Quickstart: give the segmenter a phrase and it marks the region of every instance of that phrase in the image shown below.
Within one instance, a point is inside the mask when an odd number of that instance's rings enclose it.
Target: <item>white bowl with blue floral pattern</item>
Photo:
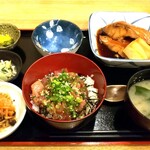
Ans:
[[[82,43],[83,38],[83,34],[79,27],[75,24],[69,21],[65,20],[49,20],[45,22],[44,22],[39,25],[33,30],[31,38],[33,43],[37,49],[43,56],[54,53],[67,52],[73,52],[73,53],[77,52],[77,51]]]
[[[111,58],[105,57],[100,55],[98,51],[98,47],[96,38],[97,32],[99,29],[105,26],[114,22],[120,21],[124,21],[133,25],[141,27],[147,30],[150,30],[150,14],[141,12],[95,12],[91,14],[89,20],[89,30],[88,28],[89,34],[89,38],[91,49],[96,58],[105,64],[106,66],[124,68],[134,68],[145,67],[149,67],[150,65],[150,60],[131,59],[125,59]]]

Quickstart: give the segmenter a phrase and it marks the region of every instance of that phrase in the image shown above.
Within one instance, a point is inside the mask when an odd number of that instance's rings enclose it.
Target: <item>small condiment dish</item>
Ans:
[[[65,52],[70,52],[75,53],[79,48],[82,43],[83,38],[83,34],[79,27],[75,24],[69,21],[65,20],[61,20],[55,19],[57,20],[49,20],[42,23],[37,26],[33,31],[31,38],[33,43],[38,51],[44,56],[49,54]]]
[[[21,35],[21,31],[14,25],[10,23],[1,23],[0,26],[0,50],[5,50],[3,49],[8,50],[13,49],[17,44],[19,40]]]
[[[0,60],[1,64],[4,64],[0,66],[0,79],[1,81],[5,81],[10,82],[16,79],[18,76],[22,68],[22,60],[20,56],[16,53],[12,51],[6,50],[0,50]],[[4,62],[8,61],[7,62],[7,63]]]
[[[107,88],[106,96],[105,100],[111,102],[117,102],[124,101],[126,97],[126,85],[108,85]]]

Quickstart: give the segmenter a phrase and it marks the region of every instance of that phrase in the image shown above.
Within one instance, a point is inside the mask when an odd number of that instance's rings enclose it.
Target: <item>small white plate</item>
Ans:
[[[148,30],[150,30],[150,14],[146,13],[130,12],[95,12],[91,14],[89,20],[89,27],[88,32],[89,30],[89,36],[90,44],[92,51],[96,58],[97,58],[108,66],[113,67],[128,68],[132,68],[145,67],[150,66],[150,60],[138,60],[124,59],[120,59],[110,58],[104,57],[99,55],[98,50],[96,38],[97,31],[101,28],[111,23],[119,21],[125,21],[136,26],[138,26]]]
[[[22,95],[22,90],[20,88],[13,84],[12,83],[0,81],[0,91],[1,93],[5,93],[9,94],[12,100],[14,100],[13,103],[16,109],[16,124],[14,126],[10,126],[4,129],[0,130],[0,140],[8,136],[14,132],[19,126],[22,122],[25,116],[26,112],[26,107],[25,102]]]

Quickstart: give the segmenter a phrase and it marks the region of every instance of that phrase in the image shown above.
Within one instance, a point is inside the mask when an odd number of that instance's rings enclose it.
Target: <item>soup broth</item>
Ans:
[[[146,80],[138,82],[130,87],[129,92],[129,96],[131,100],[134,105],[138,110],[139,111],[145,116],[150,119],[150,80]]]

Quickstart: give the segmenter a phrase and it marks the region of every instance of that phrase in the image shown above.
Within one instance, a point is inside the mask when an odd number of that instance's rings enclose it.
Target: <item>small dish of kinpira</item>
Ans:
[[[0,81],[0,140],[5,138],[12,134],[18,128],[22,122],[25,116],[26,112],[26,106],[22,95],[22,91],[19,87],[12,83],[3,81]]]

